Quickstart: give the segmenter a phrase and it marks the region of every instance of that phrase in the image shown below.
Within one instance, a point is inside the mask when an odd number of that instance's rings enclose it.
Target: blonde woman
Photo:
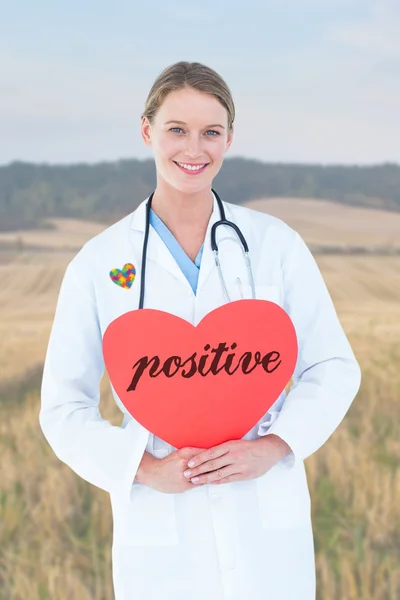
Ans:
[[[137,209],[86,243],[67,267],[59,297],[44,368],[40,425],[55,454],[81,477],[110,494],[113,516],[113,580],[116,600],[157,599],[180,600],[315,600],[315,561],[309,496],[304,460],[322,446],[342,421],[360,387],[361,371],[339,321],[326,286],[315,261],[300,235],[280,219],[220,199],[211,186],[233,141],[234,105],[227,83],[212,69],[199,63],[179,62],[165,69],[154,82],[145,104],[141,131],[144,142],[154,151],[157,180],[156,190]],[[114,399],[125,415],[121,426],[113,426],[99,415],[99,383],[105,368],[101,340],[110,323],[125,313],[144,307],[166,311],[196,325],[206,314],[234,299],[254,297],[271,301],[283,307],[295,326],[298,344],[298,357],[289,394],[285,390],[259,422],[244,437],[209,448],[175,448],[145,428],[130,415],[113,388]],[[234,229],[222,224],[218,234],[223,280],[211,248],[211,226],[223,216],[238,227],[248,244],[252,279],[245,263],[242,246]]]

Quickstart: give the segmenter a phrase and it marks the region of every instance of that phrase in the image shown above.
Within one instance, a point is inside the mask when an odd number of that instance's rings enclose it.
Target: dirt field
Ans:
[[[0,235],[0,242],[11,241],[13,235],[22,239],[24,244],[58,248],[59,252],[21,252],[13,255],[0,252],[0,276],[3,284],[0,288],[0,380],[21,374],[27,368],[43,359],[63,273],[68,263],[83,243],[106,227],[96,223],[57,219],[53,222],[59,227],[56,231],[7,233]],[[317,261],[346,330],[351,334],[376,336],[390,340],[400,339],[400,256],[334,256],[316,255]],[[293,199],[255,200],[248,205],[259,210],[264,210],[285,221],[302,235],[307,243],[326,244],[354,243],[360,245],[400,245],[400,215],[376,210],[348,207],[329,202]],[[360,349],[361,354],[365,354],[365,349]]]
[[[268,213],[281,219],[299,232],[309,244],[344,244],[400,247],[400,214],[381,210],[349,206],[325,200],[290,198],[271,198],[248,201],[245,206]],[[5,232],[0,232],[0,244],[10,244],[14,246],[22,243],[26,246],[36,246],[76,251],[87,240],[103,230],[105,226],[95,222],[70,219],[50,219],[49,221],[57,229]]]
[[[309,244],[336,245],[349,244],[354,245],[385,246],[400,247],[400,213],[391,212],[360,207],[353,207],[334,202],[324,200],[289,198],[273,198],[256,200],[245,203],[248,207],[268,213],[284,221],[299,232]]]
[[[400,600],[400,568],[399,551],[400,529],[400,424],[399,413],[400,377],[400,256],[318,255],[316,259],[332,296],[339,317],[362,368],[363,378],[361,389],[344,421],[322,448],[306,461],[315,537],[318,585],[317,600]],[[29,394],[18,404],[0,403],[0,449],[3,467],[0,487],[0,600],[112,600],[110,560],[112,523],[108,496],[82,480],[56,458],[45,441],[38,426],[39,396],[37,391]],[[43,362],[59,289],[65,267],[76,251],[0,254],[0,383],[19,381],[30,368]],[[400,244],[400,215],[317,202],[286,199],[264,201],[256,206],[265,208],[298,230],[308,243]],[[72,248],[83,243],[103,228],[97,225],[59,221],[59,233],[21,233],[24,243]],[[112,400],[106,382],[102,381],[101,414],[115,425],[121,422],[121,413]]]

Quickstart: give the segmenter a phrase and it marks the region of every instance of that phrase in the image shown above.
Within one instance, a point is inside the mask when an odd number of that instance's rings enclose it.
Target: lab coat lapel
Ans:
[[[211,229],[213,224],[221,218],[217,201],[213,193],[214,202],[213,211],[210,217],[206,232],[200,266],[197,288],[197,293],[204,284],[208,276],[215,265],[214,255],[211,248]]]
[[[179,280],[186,286],[190,285],[182,271],[171,253],[155,229],[150,225],[149,232],[146,260],[155,262],[159,266],[169,271],[173,276]],[[146,221],[146,210],[147,198],[137,208],[132,215],[130,227],[133,230],[142,232],[141,241],[141,257],[142,255]]]
[[[179,280],[186,286],[190,285],[174,258],[154,228],[150,226],[147,253],[147,260],[153,261],[170,272],[173,276]],[[205,283],[212,270],[216,268],[214,256],[211,246],[211,229],[214,223],[221,218],[217,200],[213,193],[214,202],[213,211],[210,217],[206,232],[199,274],[197,289],[197,294]],[[140,243],[143,245],[146,219],[146,206],[148,198],[145,199],[133,213],[131,218],[130,229],[137,231],[142,232]],[[235,233],[232,228],[220,226],[217,230],[217,242],[223,243],[226,239],[231,238],[235,240]],[[224,275],[229,265],[229,257],[224,257],[224,249],[220,249],[221,262],[224,261],[225,268]],[[231,218],[228,207],[224,205],[227,219]],[[228,251],[226,244],[225,251]]]
[[[197,288],[197,295],[205,284],[210,274],[216,267],[214,254],[211,245],[211,231],[213,224],[221,219],[220,212],[216,198],[214,195],[214,208],[207,229],[205,238]],[[218,246],[221,242],[221,249],[219,249],[219,256],[223,265],[222,267],[224,276],[228,277],[228,271],[231,261],[231,257],[226,255],[230,247],[225,244],[227,239],[231,239],[235,241],[236,234],[231,227],[220,225],[216,231],[216,239]],[[225,203],[224,205],[227,221],[231,218],[229,209]]]

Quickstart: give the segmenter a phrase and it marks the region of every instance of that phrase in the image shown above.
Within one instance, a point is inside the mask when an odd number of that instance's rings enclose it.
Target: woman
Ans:
[[[125,415],[121,427],[113,426],[99,415],[99,383],[104,371],[102,336],[116,318],[140,307],[140,272],[146,267],[144,306],[172,313],[195,325],[210,311],[228,302],[210,246],[211,225],[220,218],[218,201],[211,187],[233,138],[234,106],[228,86],[216,72],[200,63],[179,62],[162,71],[150,91],[142,119],[142,138],[154,151],[158,185],[152,197],[146,256],[143,262],[147,198],[133,212],[85,244],[67,267],[60,293],[46,357],[42,386],[41,429],[58,457],[84,479],[110,493],[113,515],[113,577],[116,600],[164,598],[174,600],[313,600],[315,596],[315,566],[310,504],[304,461],[326,441],[341,422],[360,387],[361,371],[340,323],[318,267],[301,236],[280,219],[224,201],[226,218],[238,225],[249,245],[256,297],[278,303],[290,317],[297,331],[298,355],[291,391],[283,392],[263,418],[243,438],[208,448],[174,448],[147,430],[129,414],[113,389],[114,399]],[[237,234],[225,225],[219,228],[221,262],[229,299],[251,298],[251,287]],[[126,264],[130,285],[120,272]]]

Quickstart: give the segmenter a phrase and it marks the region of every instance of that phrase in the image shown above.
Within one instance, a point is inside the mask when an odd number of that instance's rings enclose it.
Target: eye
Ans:
[[[211,133],[216,135],[208,136],[206,137],[215,137],[221,135],[220,132],[213,130],[209,130],[205,133]],[[171,127],[169,131],[183,131],[183,129],[179,127],[173,127],[172,129]]]

